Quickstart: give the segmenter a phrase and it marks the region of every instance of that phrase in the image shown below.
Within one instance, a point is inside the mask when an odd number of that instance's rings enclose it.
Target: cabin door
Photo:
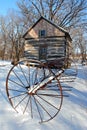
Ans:
[[[39,59],[42,60],[46,60],[47,54],[47,46],[45,45],[41,45],[39,48]]]

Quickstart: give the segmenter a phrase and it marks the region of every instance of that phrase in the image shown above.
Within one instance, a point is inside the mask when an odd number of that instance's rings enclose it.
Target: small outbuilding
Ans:
[[[71,46],[72,40],[69,34],[66,30],[59,26],[58,26],[44,17],[42,16],[41,16],[32,27],[30,27],[28,31],[23,35],[23,37],[25,40],[24,53],[24,57],[33,59],[42,60],[46,60],[59,58],[64,57],[69,57],[69,56],[71,52]]]

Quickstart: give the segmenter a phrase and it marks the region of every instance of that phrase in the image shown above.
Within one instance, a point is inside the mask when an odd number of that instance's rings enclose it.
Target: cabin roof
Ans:
[[[58,29],[63,32],[67,35],[69,36],[70,40],[72,40],[68,32],[68,31],[61,27],[57,25],[51,21],[42,16],[31,26],[23,36],[24,39],[25,37],[31,29],[35,27],[38,22],[43,19]]]

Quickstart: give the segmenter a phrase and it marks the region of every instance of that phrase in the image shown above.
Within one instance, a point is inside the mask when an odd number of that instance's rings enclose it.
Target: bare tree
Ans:
[[[19,18],[18,14],[14,13],[14,11],[10,11],[12,12],[8,13],[6,17],[1,17],[0,20],[0,39],[1,55],[2,59],[5,59],[5,57],[13,60],[15,59],[17,61],[19,60],[23,52],[23,44],[22,40],[23,30],[23,25],[22,27],[20,16]]]
[[[6,59],[5,58],[6,50],[6,48],[8,44],[8,32],[7,34],[8,23],[7,23],[5,18],[2,16],[0,18],[0,45],[2,52],[2,60]]]
[[[58,25],[68,30],[70,33],[73,40],[74,48],[75,46],[79,47],[79,48],[82,54],[82,48],[84,48],[84,38],[83,36],[81,37],[80,33],[76,32],[78,34],[74,35],[75,31],[79,30],[79,27],[83,28],[82,33],[84,33],[84,29],[86,32],[87,28],[87,0],[33,0],[35,1],[29,0],[19,0],[17,3],[18,6],[20,10],[21,14],[23,18],[24,26],[26,25],[26,28],[30,28],[28,27],[34,23],[41,15],[45,17]],[[78,39],[77,36],[77,35],[79,35]]]
[[[33,17],[33,19],[37,18],[41,15],[48,18],[49,20],[54,21],[59,25],[62,27],[65,27],[70,28],[72,26],[79,25],[79,22],[82,23],[80,22],[84,23],[83,19],[86,14],[85,10],[87,10],[87,1],[85,0],[67,0],[69,1],[65,0],[34,0],[36,1],[28,0],[22,0],[19,2],[17,2],[17,4],[20,9],[23,16],[27,18],[28,22],[31,22],[31,18]]]
[[[0,39],[2,39],[2,41],[0,45],[3,44],[3,58],[4,58],[6,47],[7,49],[7,45],[9,46],[10,50],[10,58],[16,57],[16,58],[19,57],[21,50],[22,52],[23,44],[20,42],[23,40],[21,40],[24,30],[33,24],[41,15],[54,22],[58,25],[67,29],[71,32],[70,33],[73,39],[74,44],[76,43],[80,46],[78,47],[82,46],[84,40],[81,41],[81,38],[85,39],[79,34],[77,35],[79,35],[78,40],[75,34],[73,38],[73,35],[72,30],[74,33],[74,31],[79,29],[79,26],[83,28],[83,30],[87,30],[87,9],[87,1],[85,0],[47,0],[33,0],[35,1],[29,0],[19,0],[17,3],[18,7],[20,10],[20,12],[16,14],[15,15],[14,11],[7,15],[10,17],[7,17],[6,15],[6,21],[2,18],[0,18]],[[79,43],[76,42],[76,38],[78,41]],[[81,45],[78,44],[82,43],[81,44]],[[16,59],[18,60],[20,58]],[[84,33],[83,31],[82,33]],[[15,57],[14,55],[15,53]]]
[[[13,10],[9,15],[9,19],[10,23],[8,29],[8,37],[11,44],[11,52],[10,59],[17,61],[19,61],[20,58],[23,52],[23,44],[22,40],[23,30],[23,26],[21,24],[21,20],[19,16],[15,13],[14,12]]]
[[[80,27],[78,28],[74,30],[73,29],[72,35],[74,40],[73,41],[73,45],[76,55],[78,55],[78,59],[80,58],[79,56],[81,56],[81,59],[82,62],[86,60],[86,56],[87,46],[87,40],[84,34],[84,31],[82,27]]]

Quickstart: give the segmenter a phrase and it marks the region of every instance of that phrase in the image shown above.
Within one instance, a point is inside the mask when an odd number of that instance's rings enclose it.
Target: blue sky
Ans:
[[[12,9],[16,9],[17,8],[16,3],[17,0],[0,0],[0,15],[6,15],[8,11],[8,10]]]

